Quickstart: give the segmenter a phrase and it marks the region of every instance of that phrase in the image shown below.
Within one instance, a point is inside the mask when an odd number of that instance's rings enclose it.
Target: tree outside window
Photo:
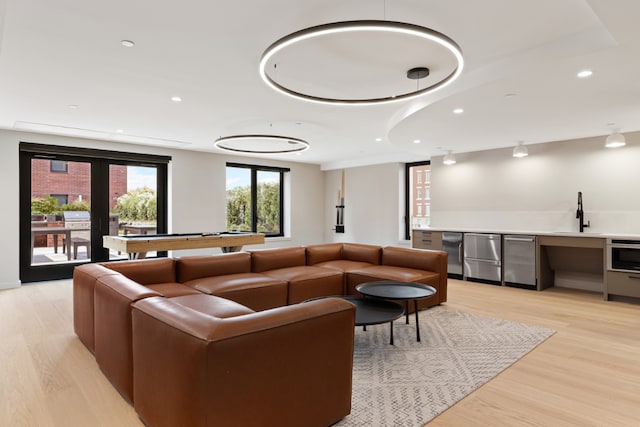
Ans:
[[[227,179],[226,188],[226,231],[247,231],[264,233],[269,236],[283,236],[283,176],[288,169],[275,168],[251,165],[233,164],[227,164],[226,175]]]

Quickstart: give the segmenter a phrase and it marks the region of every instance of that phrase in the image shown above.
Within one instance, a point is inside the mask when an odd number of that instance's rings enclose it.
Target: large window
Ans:
[[[406,188],[405,199],[405,238],[409,241],[412,229],[429,226],[431,222],[430,213],[430,180],[431,176],[430,169],[430,161],[423,161],[425,162],[407,163],[405,171]]]
[[[109,235],[155,232],[165,233],[167,229],[167,168],[170,158],[165,156],[38,144],[20,142],[20,277],[23,282],[68,278],[72,276],[74,266],[81,263],[98,262],[114,259],[127,259],[126,255],[105,249],[102,244],[102,236]]]
[[[264,233],[269,236],[282,236],[284,228],[283,215],[284,174],[290,169],[232,163],[228,163],[226,170],[226,231],[248,231]]]

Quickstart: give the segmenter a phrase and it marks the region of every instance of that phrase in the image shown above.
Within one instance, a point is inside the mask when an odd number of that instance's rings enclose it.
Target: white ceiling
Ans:
[[[444,154],[512,146],[521,140],[526,144],[601,135],[619,127],[623,133],[640,130],[640,2],[636,0],[377,0],[170,1],[132,0],[89,1],[83,0],[0,0],[0,107],[0,127],[219,153],[212,143],[224,135],[272,133],[305,139],[312,145],[305,153],[273,156],[278,159],[319,164],[329,169],[393,161],[417,161]],[[442,32],[457,42],[463,52],[466,63],[461,77],[448,87],[415,100],[375,106],[325,106],[293,99],[269,89],[259,77],[258,66],[263,51],[278,38],[307,27],[340,20],[384,19],[420,25]],[[315,86],[338,79],[341,62],[328,57],[313,64],[303,59],[299,65]],[[346,92],[361,95],[379,76],[364,74]],[[358,38],[359,48],[388,53],[379,40]],[[577,79],[576,73],[585,68],[593,70],[591,78]],[[122,39],[134,40],[137,46],[127,49],[120,44]],[[387,72],[389,63],[384,56],[378,59]],[[406,83],[406,69],[400,69],[400,79]],[[453,108],[464,108],[464,114],[454,115]],[[181,96],[182,103],[171,102],[171,96]],[[360,59],[372,62],[370,53]],[[346,52],[336,48],[336,58]]]

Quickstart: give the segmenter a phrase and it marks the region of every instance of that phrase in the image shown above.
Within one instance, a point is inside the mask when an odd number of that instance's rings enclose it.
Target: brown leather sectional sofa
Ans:
[[[419,303],[421,308],[445,302],[447,297],[447,256],[445,252],[347,243],[338,243],[203,256],[111,262],[78,266],[74,272],[74,329],[79,338],[94,355],[99,366],[119,392],[133,404],[140,418],[149,426],[199,425],[208,426],[267,425],[290,426],[328,426],[349,414],[351,406],[351,378],[355,310],[352,304],[339,299],[322,299],[302,304],[297,303],[319,296],[354,294],[356,284],[379,280],[415,281],[435,286],[438,294]]]

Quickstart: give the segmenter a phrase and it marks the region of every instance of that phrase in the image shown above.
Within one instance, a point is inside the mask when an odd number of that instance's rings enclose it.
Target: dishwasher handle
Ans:
[[[506,241],[525,242],[535,242],[535,238],[533,237],[504,237],[505,242]]]
[[[465,236],[474,237],[480,237],[484,238],[488,240],[495,240],[500,238],[500,234],[477,233],[465,233]]]

